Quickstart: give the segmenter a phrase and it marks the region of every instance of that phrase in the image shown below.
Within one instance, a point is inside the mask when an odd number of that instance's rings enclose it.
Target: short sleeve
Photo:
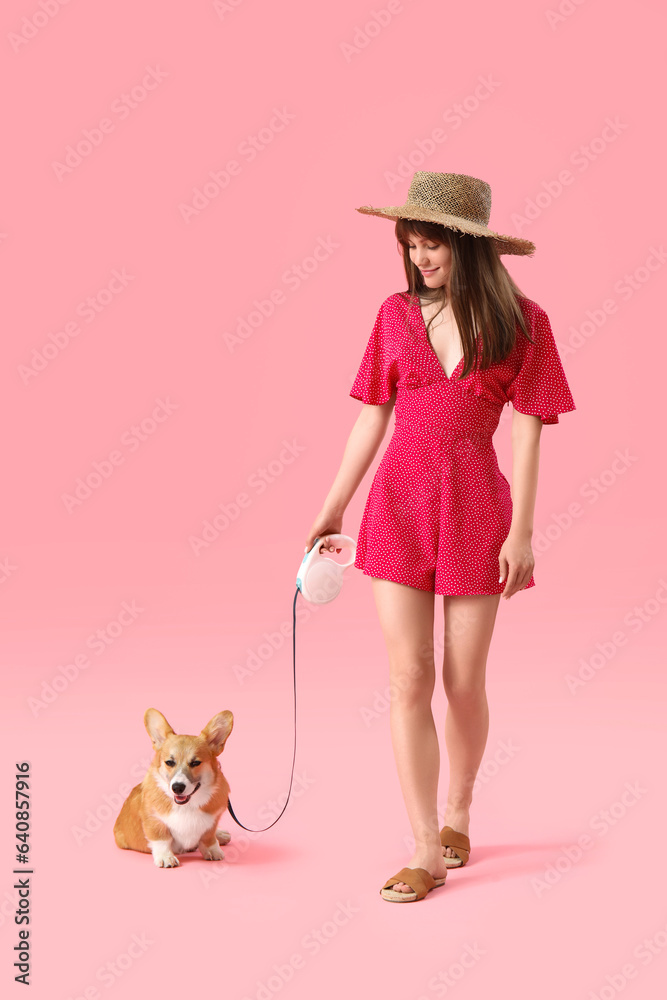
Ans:
[[[559,424],[558,414],[576,410],[575,404],[565,374],[548,316],[540,307],[534,304],[533,309],[526,317],[528,329],[534,343],[530,343],[521,332],[517,334],[521,341],[519,368],[506,390],[508,399],[512,401],[513,407],[521,413],[539,416],[544,424]]]
[[[392,395],[398,378],[398,373],[391,346],[392,339],[389,335],[387,309],[386,301],[380,308],[356,377],[351,389],[349,395],[365,403],[380,405],[388,402]]]

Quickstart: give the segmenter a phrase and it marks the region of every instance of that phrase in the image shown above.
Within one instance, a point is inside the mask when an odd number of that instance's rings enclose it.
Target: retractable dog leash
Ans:
[[[296,580],[296,590],[293,603],[293,664],[294,718],[294,748],[290,781],[286,801],[281,811],[274,821],[266,827],[255,831],[241,823],[236,816],[229,798],[228,803],[228,810],[235,822],[244,829],[253,832],[263,832],[271,828],[282,816],[287,806],[291,792],[293,780],[296,754],[296,604],[299,591],[308,603],[319,604],[329,603],[341,592],[344,570],[354,563],[356,554],[356,542],[348,536],[341,534],[329,534],[330,544],[352,550],[349,559],[343,563],[336,562],[327,554],[320,553],[319,537],[315,539],[312,547],[304,556],[299,568]]]

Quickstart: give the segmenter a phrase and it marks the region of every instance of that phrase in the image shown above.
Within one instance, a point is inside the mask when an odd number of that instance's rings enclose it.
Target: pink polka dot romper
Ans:
[[[463,358],[448,378],[429,340],[418,297],[402,292],[391,295],[382,303],[350,395],[366,403],[382,405],[396,393],[394,431],[373,480],[360,524],[355,565],[366,574],[443,595],[486,595],[502,593],[507,581],[499,582],[499,553],[511,527],[512,503],[509,482],[500,470],[492,440],[504,405],[510,401],[519,412],[540,416],[543,424],[558,424],[558,414],[576,410],[547,315],[537,303],[525,298],[518,299],[534,344],[530,343],[517,326],[516,346],[506,358],[482,371],[473,370],[463,379],[458,378]],[[533,575],[523,589],[535,586]]]

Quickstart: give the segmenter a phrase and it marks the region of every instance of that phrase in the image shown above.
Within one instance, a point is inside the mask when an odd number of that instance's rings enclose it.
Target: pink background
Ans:
[[[219,993],[231,1000],[381,995],[402,1000],[508,992],[517,996],[654,997],[667,963],[664,897],[664,629],[667,582],[663,520],[664,209],[663,14],[653,3],[582,3],[542,4],[336,3],[98,3],[10,0],[3,5],[4,172],[1,235],[4,329],[2,789],[0,940],[2,979],[14,992],[14,766],[29,759],[32,773],[32,997],[49,998]],[[255,828],[287,787],[292,752],[291,625],[295,579],[307,533],[326,496],[360,405],[348,395],[381,300],[405,286],[391,223],[355,213],[356,206],[403,202],[414,169],[470,173],[492,184],[492,228],[535,241],[535,258],[503,258],[521,289],[548,312],[578,409],[544,430],[534,538],[536,588],[501,604],[487,670],[492,725],[471,815],[472,861],[418,907],[389,906],[378,896],[381,883],[409,860],[409,830],[393,762],[385,695],[389,668],[368,578],[352,568],[335,603],[312,609],[299,597],[297,793],[278,825],[250,838],[225,815],[232,842],[220,864],[189,855],[175,871],[157,870],[148,856],[116,849],[111,829],[123,795],[142,776],[151,752],[142,713],[157,706],[179,732],[197,732],[219,710],[232,709],[236,726],[221,760],[239,819]],[[384,447],[346,513],[343,530],[355,537],[371,479]],[[97,467],[101,484],[69,512],[63,498]],[[191,540],[225,508],[231,515],[204,550],[195,553]],[[274,309],[229,347],[239,323],[277,292]],[[502,470],[511,472],[508,409],[494,438]],[[116,634],[101,654],[86,645],[98,628]],[[90,144],[64,173],[56,168],[87,134]],[[87,651],[89,665],[65,683],[63,669]],[[120,630],[113,626],[125,602],[141,610]],[[442,733],[446,700],[438,689],[433,708]],[[448,776],[443,744],[440,802],[444,810]],[[254,656],[260,666],[240,681],[238,668]],[[572,693],[566,678],[579,672],[588,679]],[[187,220],[197,187],[208,192]],[[56,698],[36,707],[60,676]]]

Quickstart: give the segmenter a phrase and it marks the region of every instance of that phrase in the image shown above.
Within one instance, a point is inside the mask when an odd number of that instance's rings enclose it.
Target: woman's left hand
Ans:
[[[499,557],[500,582],[507,581],[501,596],[507,600],[515,593],[525,587],[532,575],[535,561],[532,549],[530,536],[522,534],[514,534],[510,531],[500,550]]]

